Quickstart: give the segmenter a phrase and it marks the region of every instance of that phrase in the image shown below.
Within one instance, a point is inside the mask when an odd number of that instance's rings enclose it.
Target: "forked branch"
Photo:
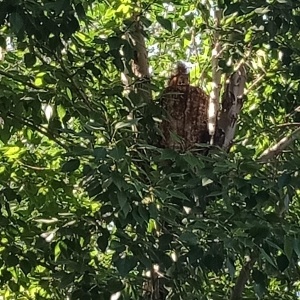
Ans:
[[[226,86],[222,101],[222,107],[220,113],[218,124],[218,128],[224,133],[225,138],[221,145],[227,152],[230,148],[235,135],[237,124],[237,120],[242,108],[244,97],[245,84],[247,79],[245,66],[241,65],[238,70],[233,73],[228,79],[226,83]]]
[[[144,101],[151,100],[151,91],[147,85],[149,83],[150,77],[148,57],[148,54],[146,46],[145,39],[143,31],[143,27],[140,21],[140,14],[132,16],[133,22],[132,24],[125,34],[125,37],[129,43],[133,46],[134,53],[134,57],[130,63],[131,71],[133,72],[128,72],[125,67],[125,71],[122,75],[122,81],[127,89],[129,90],[133,88],[141,95]],[[138,80],[133,84],[129,74],[133,73]]]

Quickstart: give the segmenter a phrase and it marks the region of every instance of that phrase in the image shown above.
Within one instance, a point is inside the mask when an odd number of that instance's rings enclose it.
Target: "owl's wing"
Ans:
[[[163,135],[162,145],[169,148],[176,149],[181,149],[183,148],[181,139],[184,138],[184,122],[185,124],[184,116],[184,112],[186,108],[186,104],[188,95],[187,87],[181,86],[170,86],[165,89],[162,95],[161,102],[161,107],[165,110],[166,114],[165,118],[162,122],[161,126],[161,130]]]
[[[189,147],[191,147],[196,143],[206,143],[209,141],[209,137],[207,125],[208,117],[208,108],[209,96],[201,89],[197,87],[190,86],[190,91],[186,109],[185,112],[185,137]]]

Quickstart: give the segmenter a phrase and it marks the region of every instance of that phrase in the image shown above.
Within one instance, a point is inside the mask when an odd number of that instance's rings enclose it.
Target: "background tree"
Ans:
[[[1,164],[0,168],[1,286],[6,299],[98,299],[142,299],[148,297],[155,299],[295,299],[299,283],[298,258],[300,254],[299,225],[299,144],[297,140],[299,121],[299,1],[284,0],[270,1],[154,1],[97,1],[61,0],[57,1],[3,0],[0,4],[0,37],[2,58],[0,64]],[[242,110],[232,128],[236,129],[234,143],[229,139],[230,153],[214,147],[206,157],[194,151],[182,153],[154,146],[159,138],[157,124],[162,115],[158,99],[173,65],[178,59],[190,62],[192,83],[200,86],[218,100],[220,94],[236,101],[234,113],[239,113],[241,101],[232,96],[232,88],[225,89],[226,78],[245,70],[248,78]],[[146,286],[150,269],[155,271],[151,289]],[[222,113],[228,112],[227,107],[223,101]],[[145,57],[144,41],[149,53]]]

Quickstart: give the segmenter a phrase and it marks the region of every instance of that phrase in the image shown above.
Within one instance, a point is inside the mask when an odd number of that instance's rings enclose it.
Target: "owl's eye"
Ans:
[[[188,79],[186,76],[179,76],[177,84],[180,85],[188,85],[189,84]]]

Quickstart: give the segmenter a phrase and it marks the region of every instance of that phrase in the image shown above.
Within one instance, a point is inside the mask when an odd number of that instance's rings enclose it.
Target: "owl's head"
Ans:
[[[188,85],[190,84],[190,78],[187,69],[186,65],[182,62],[178,62],[176,66],[175,73],[174,71],[169,81],[169,86]]]

